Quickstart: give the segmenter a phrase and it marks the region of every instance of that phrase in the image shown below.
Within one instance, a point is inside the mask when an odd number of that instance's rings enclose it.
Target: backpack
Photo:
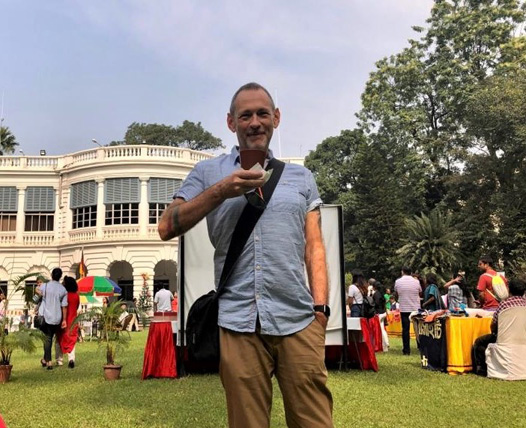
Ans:
[[[368,319],[373,318],[376,313],[373,296],[370,296],[364,295],[363,297],[363,301],[361,309],[361,317],[367,318]]]
[[[498,274],[494,276],[486,273],[486,275],[492,278],[491,286],[492,290],[486,289],[497,301],[501,302],[509,297],[509,292],[505,282],[503,278]]]

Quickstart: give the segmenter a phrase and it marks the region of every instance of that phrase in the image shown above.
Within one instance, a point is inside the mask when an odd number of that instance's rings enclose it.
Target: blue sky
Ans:
[[[200,121],[206,129],[222,139],[228,150],[236,143],[235,136],[227,129],[225,120],[231,96],[239,86],[249,81],[261,82],[275,96],[282,113],[281,125],[271,144],[276,153],[285,156],[304,156],[324,139],[354,126],[356,113],[360,107],[360,95],[376,61],[407,46],[407,38],[416,37],[410,26],[424,24],[433,2],[429,0],[311,0],[296,1],[270,0],[265,2],[224,0],[104,0],[30,0],[24,1],[0,0],[0,98],[3,92],[3,123],[10,128],[26,155],[35,155],[43,148],[52,156],[94,148],[93,137],[102,144],[121,139],[131,122],[162,123],[177,126],[185,120]]]

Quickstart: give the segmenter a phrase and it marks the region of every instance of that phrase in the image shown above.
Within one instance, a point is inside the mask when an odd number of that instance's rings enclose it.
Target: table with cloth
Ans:
[[[362,370],[369,370],[378,371],[378,364],[376,359],[375,352],[382,351],[382,339],[378,316],[376,315],[372,319],[358,318],[347,318],[347,326],[348,338],[347,353],[348,362],[353,366],[357,366]],[[325,361],[328,367],[332,367],[343,368],[344,363],[342,346],[338,345],[331,345],[325,347]]]
[[[175,378],[177,375],[175,345],[174,347],[174,334],[177,330],[176,314],[172,312],[156,312],[150,324],[147,342],[145,347],[142,374],[142,379],[153,378]]]
[[[413,316],[420,351],[422,367],[427,369],[445,371],[452,375],[466,373],[472,371],[472,363],[471,352],[473,344],[478,337],[490,333],[491,317],[473,317],[457,316],[425,317]]]
[[[384,328],[389,336],[398,337],[402,337],[401,315],[399,310],[392,311],[387,311],[387,315],[386,318],[387,324]],[[412,322],[410,325],[410,337],[414,339],[415,334]]]

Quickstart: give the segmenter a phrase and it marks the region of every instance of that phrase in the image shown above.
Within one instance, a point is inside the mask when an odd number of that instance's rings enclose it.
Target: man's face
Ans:
[[[485,272],[489,266],[489,265],[481,261],[478,261],[478,269],[483,272]]]
[[[229,113],[227,117],[227,124],[230,130],[236,133],[240,148],[257,149],[265,151],[267,150],[273,134],[273,129],[279,125],[280,119],[280,114],[279,109],[273,109],[269,98],[265,91],[258,89],[256,90],[245,90],[240,92],[236,98],[235,103],[235,110],[233,116]]]

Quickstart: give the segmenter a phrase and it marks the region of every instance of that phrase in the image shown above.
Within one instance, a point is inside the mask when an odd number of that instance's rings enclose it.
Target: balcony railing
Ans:
[[[124,145],[120,146],[109,146],[86,150],[62,156],[0,156],[0,169],[5,170],[16,170],[28,168],[40,170],[63,170],[90,163],[96,163],[113,162],[116,160],[147,160],[150,162],[153,160],[176,160],[180,162],[187,162],[192,165],[199,161],[215,157],[215,155],[209,153],[201,152],[184,148],[160,146],[142,145]]]

